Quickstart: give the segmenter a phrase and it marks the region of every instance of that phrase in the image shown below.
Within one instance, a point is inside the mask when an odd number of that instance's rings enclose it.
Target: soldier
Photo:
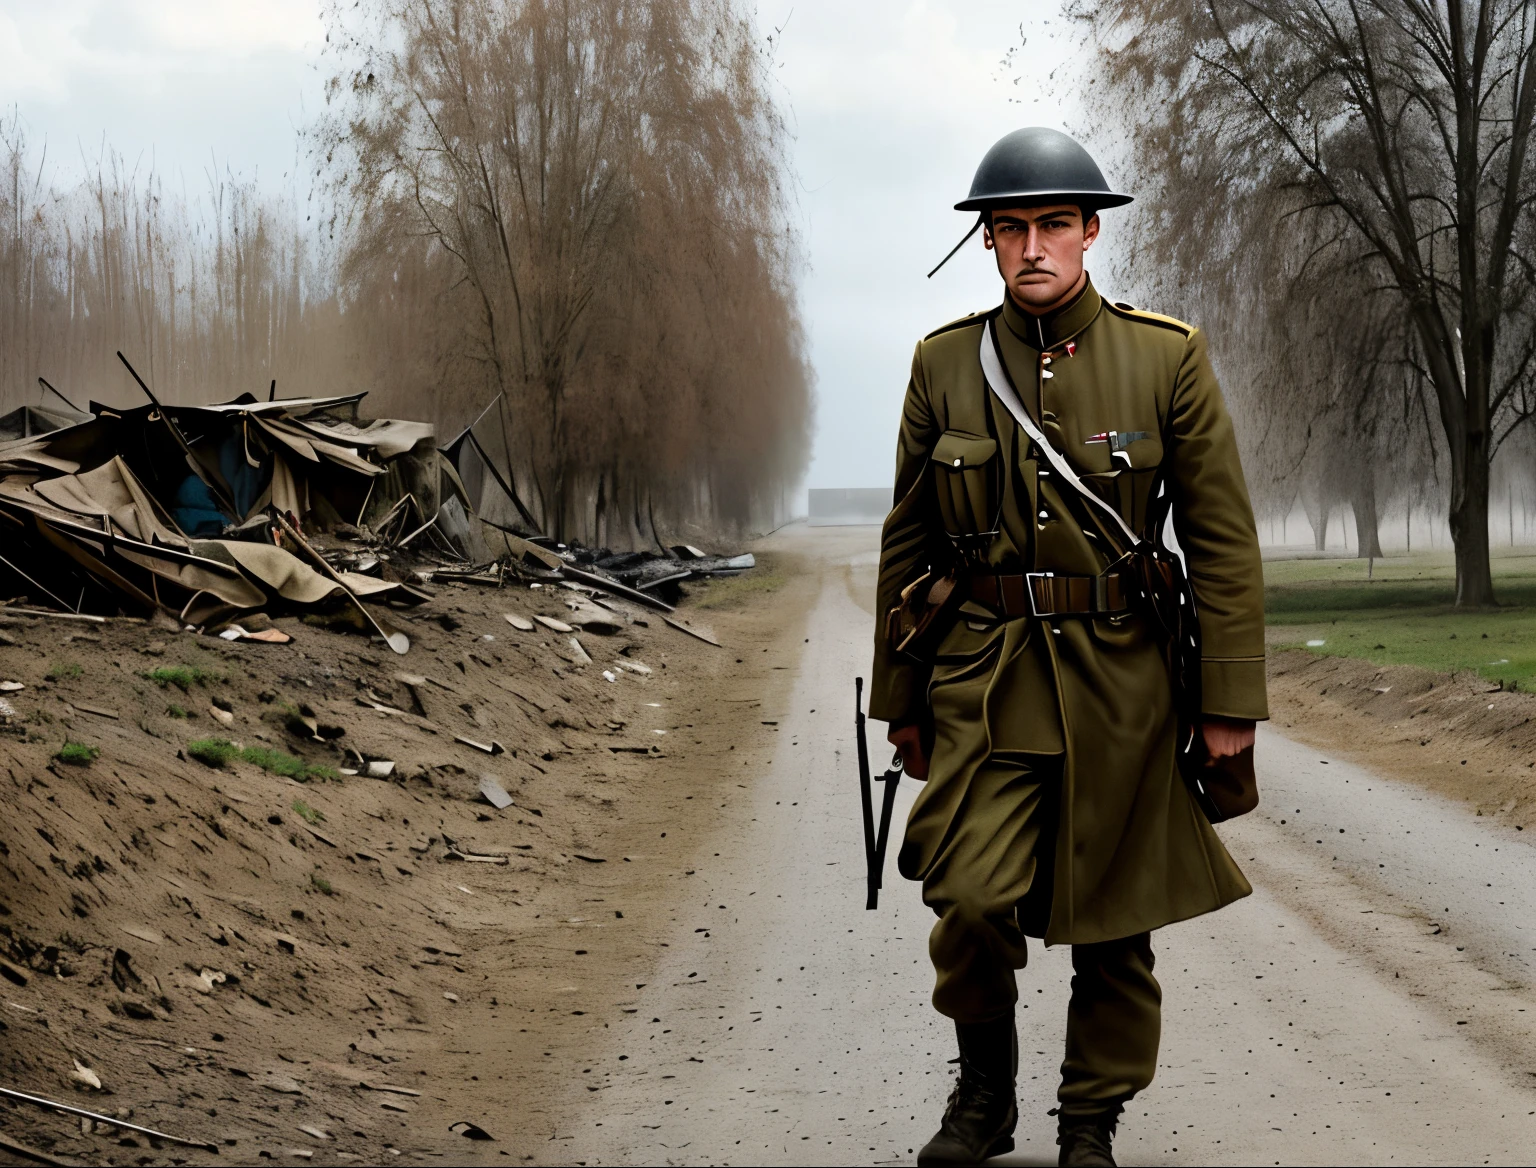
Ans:
[[[1266,718],[1261,561],[1234,433],[1199,330],[1178,320],[1103,299],[1084,271],[1084,256],[1100,232],[1099,209],[1123,205],[1080,144],[1053,129],[1027,128],[1004,137],[985,155],[961,209],[977,211],[1006,289],[1000,307],[940,327],[917,344],[900,427],[894,507],[883,528],[877,611],[887,613],[925,572],[955,573],[957,599],[929,652],[914,659],[877,634],[870,714],[886,720],[909,775],[926,780],[909,817],[897,864],[938,917],[928,944],[936,973],[933,1006],[956,1022],[961,1070],[938,1132],[918,1156],[918,1164],[972,1164],[1011,1149],[1017,1121],[1016,971],[1026,965],[1026,936],[1072,945],[1073,971],[1057,1117],[1060,1164],[1113,1165],[1111,1142],[1123,1105],[1153,1080],[1159,1043],[1161,990],[1153,975],[1152,929],[1226,906],[1252,890],[1185,786],[1175,765],[1176,728],[1168,667],[1126,561],[1075,489],[1055,473],[984,375],[983,362],[1011,383],[1035,429],[1138,534],[1152,535],[1159,490],[1171,494],[1172,520],[1196,600],[1201,638],[1199,730],[1213,760],[1251,747],[1255,721]]]

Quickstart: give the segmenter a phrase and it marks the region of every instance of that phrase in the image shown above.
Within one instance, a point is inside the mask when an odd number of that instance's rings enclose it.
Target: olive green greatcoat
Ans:
[[[1210,715],[1266,719],[1261,565],[1254,523],[1231,424],[1199,330],[1173,319],[1106,302],[1089,284],[1074,304],[1045,320],[1021,313],[1009,300],[998,312],[969,317],[932,333],[917,346],[900,429],[894,507],[883,528],[877,612],[896,606],[902,588],[950,554],[951,537],[996,531],[979,542],[989,570],[1097,575],[1110,563],[1103,544],[1080,525],[1026,436],[985,385],[978,357],[985,319],[993,316],[1005,364],[1025,406],[1084,481],[1114,501],[1133,528],[1142,531],[1160,470],[1173,496],[1173,523],[1197,599],[1202,640],[1203,710]],[[942,641],[931,669],[894,653],[877,632],[870,714],[892,722],[915,720],[927,707],[934,719],[933,777],[1065,752],[1048,908],[1026,915],[1025,931],[1053,943],[1084,944],[1125,937],[1214,910],[1252,890],[1176,774],[1171,686],[1157,643],[1142,616],[999,620],[987,609],[969,601]],[[965,782],[936,782],[920,797],[911,822],[941,823],[988,810],[964,804]],[[923,873],[945,842],[929,828],[925,837],[910,830],[899,863],[908,877]],[[1084,441],[1108,431],[1144,433],[1115,458],[1108,443]],[[955,791],[951,808],[931,806]]]

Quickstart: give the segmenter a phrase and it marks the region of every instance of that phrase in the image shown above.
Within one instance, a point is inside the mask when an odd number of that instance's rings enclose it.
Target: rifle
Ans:
[[[892,767],[875,781],[871,775],[865,730],[865,716],[862,709],[863,677],[856,677],[856,714],[855,725],[867,870],[867,911],[877,908],[896,790],[903,773],[900,752],[893,756]],[[884,782],[885,786],[878,832],[875,827],[872,802],[872,785],[874,781]]]

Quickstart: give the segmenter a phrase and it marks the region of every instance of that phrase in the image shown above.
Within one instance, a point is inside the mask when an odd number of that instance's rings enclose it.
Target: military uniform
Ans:
[[[966,1024],[1010,1015],[1017,997],[1013,971],[1026,965],[1025,935],[1074,946],[1074,976],[1060,1102],[1085,1113],[1121,1102],[1151,1082],[1158,1046],[1160,993],[1152,973],[1151,930],[1222,907],[1252,891],[1176,773],[1171,687],[1157,636],[1135,609],[1053,618],[1019,614],[1001,599],[1024,572],[1098,578],[1113,567],[1104,536],[1074,518],[1083,511],[984,381],[979,355],[985,322],[992,320],[1005,368],[1034,421],[1082,479],[1145,535],[1160,476],[1172,494],[1174,527],[1196,598],[1202,643],[1203,712],[1242,720],[1266,718],[1261,567],[1254,524],[1231,425],[1199,331],[1177,320],[1105,301],[1089,282],[1073,303],[1042,319],[1012,304],[941,327],[917,345],[901,421],[894,506],[883,528],[877,611],[885,612],[928,566],[970,556],[970,593],[927,668],[894,652],[882,635],[876,641],[870,714],[897,724],[932,717],[930,775],[910,815],[898,863],[940,918],[931,935],[936,1009]]]

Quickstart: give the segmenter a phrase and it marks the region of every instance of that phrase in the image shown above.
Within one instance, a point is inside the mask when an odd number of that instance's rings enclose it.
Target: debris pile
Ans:
[[[0,590],[72,614],[133,615],[237,638],[263,637],[273,615],[291,612],[327,613],[405,653],[411,643],[387,613],[427,601],[432,580],[490,585],[568,581],[663,612],[672,612],[688,579],[739,574],[753,566],[753,556],[718,557],[684,544],[659,553],[568,547],[534,533],[534,520],[468,428],[446,450],[437,449],[431,424],[395,419],[360,420],[361,395],[260,401],[247,393],[231,402],[206,406],[146,406],[121,411],[92,402],[87,421],[28,407],[0,419],[16,432],[0,446]],[[470,472],[479,500],[494,485],[516,525],[480,516],[459,472]]]

